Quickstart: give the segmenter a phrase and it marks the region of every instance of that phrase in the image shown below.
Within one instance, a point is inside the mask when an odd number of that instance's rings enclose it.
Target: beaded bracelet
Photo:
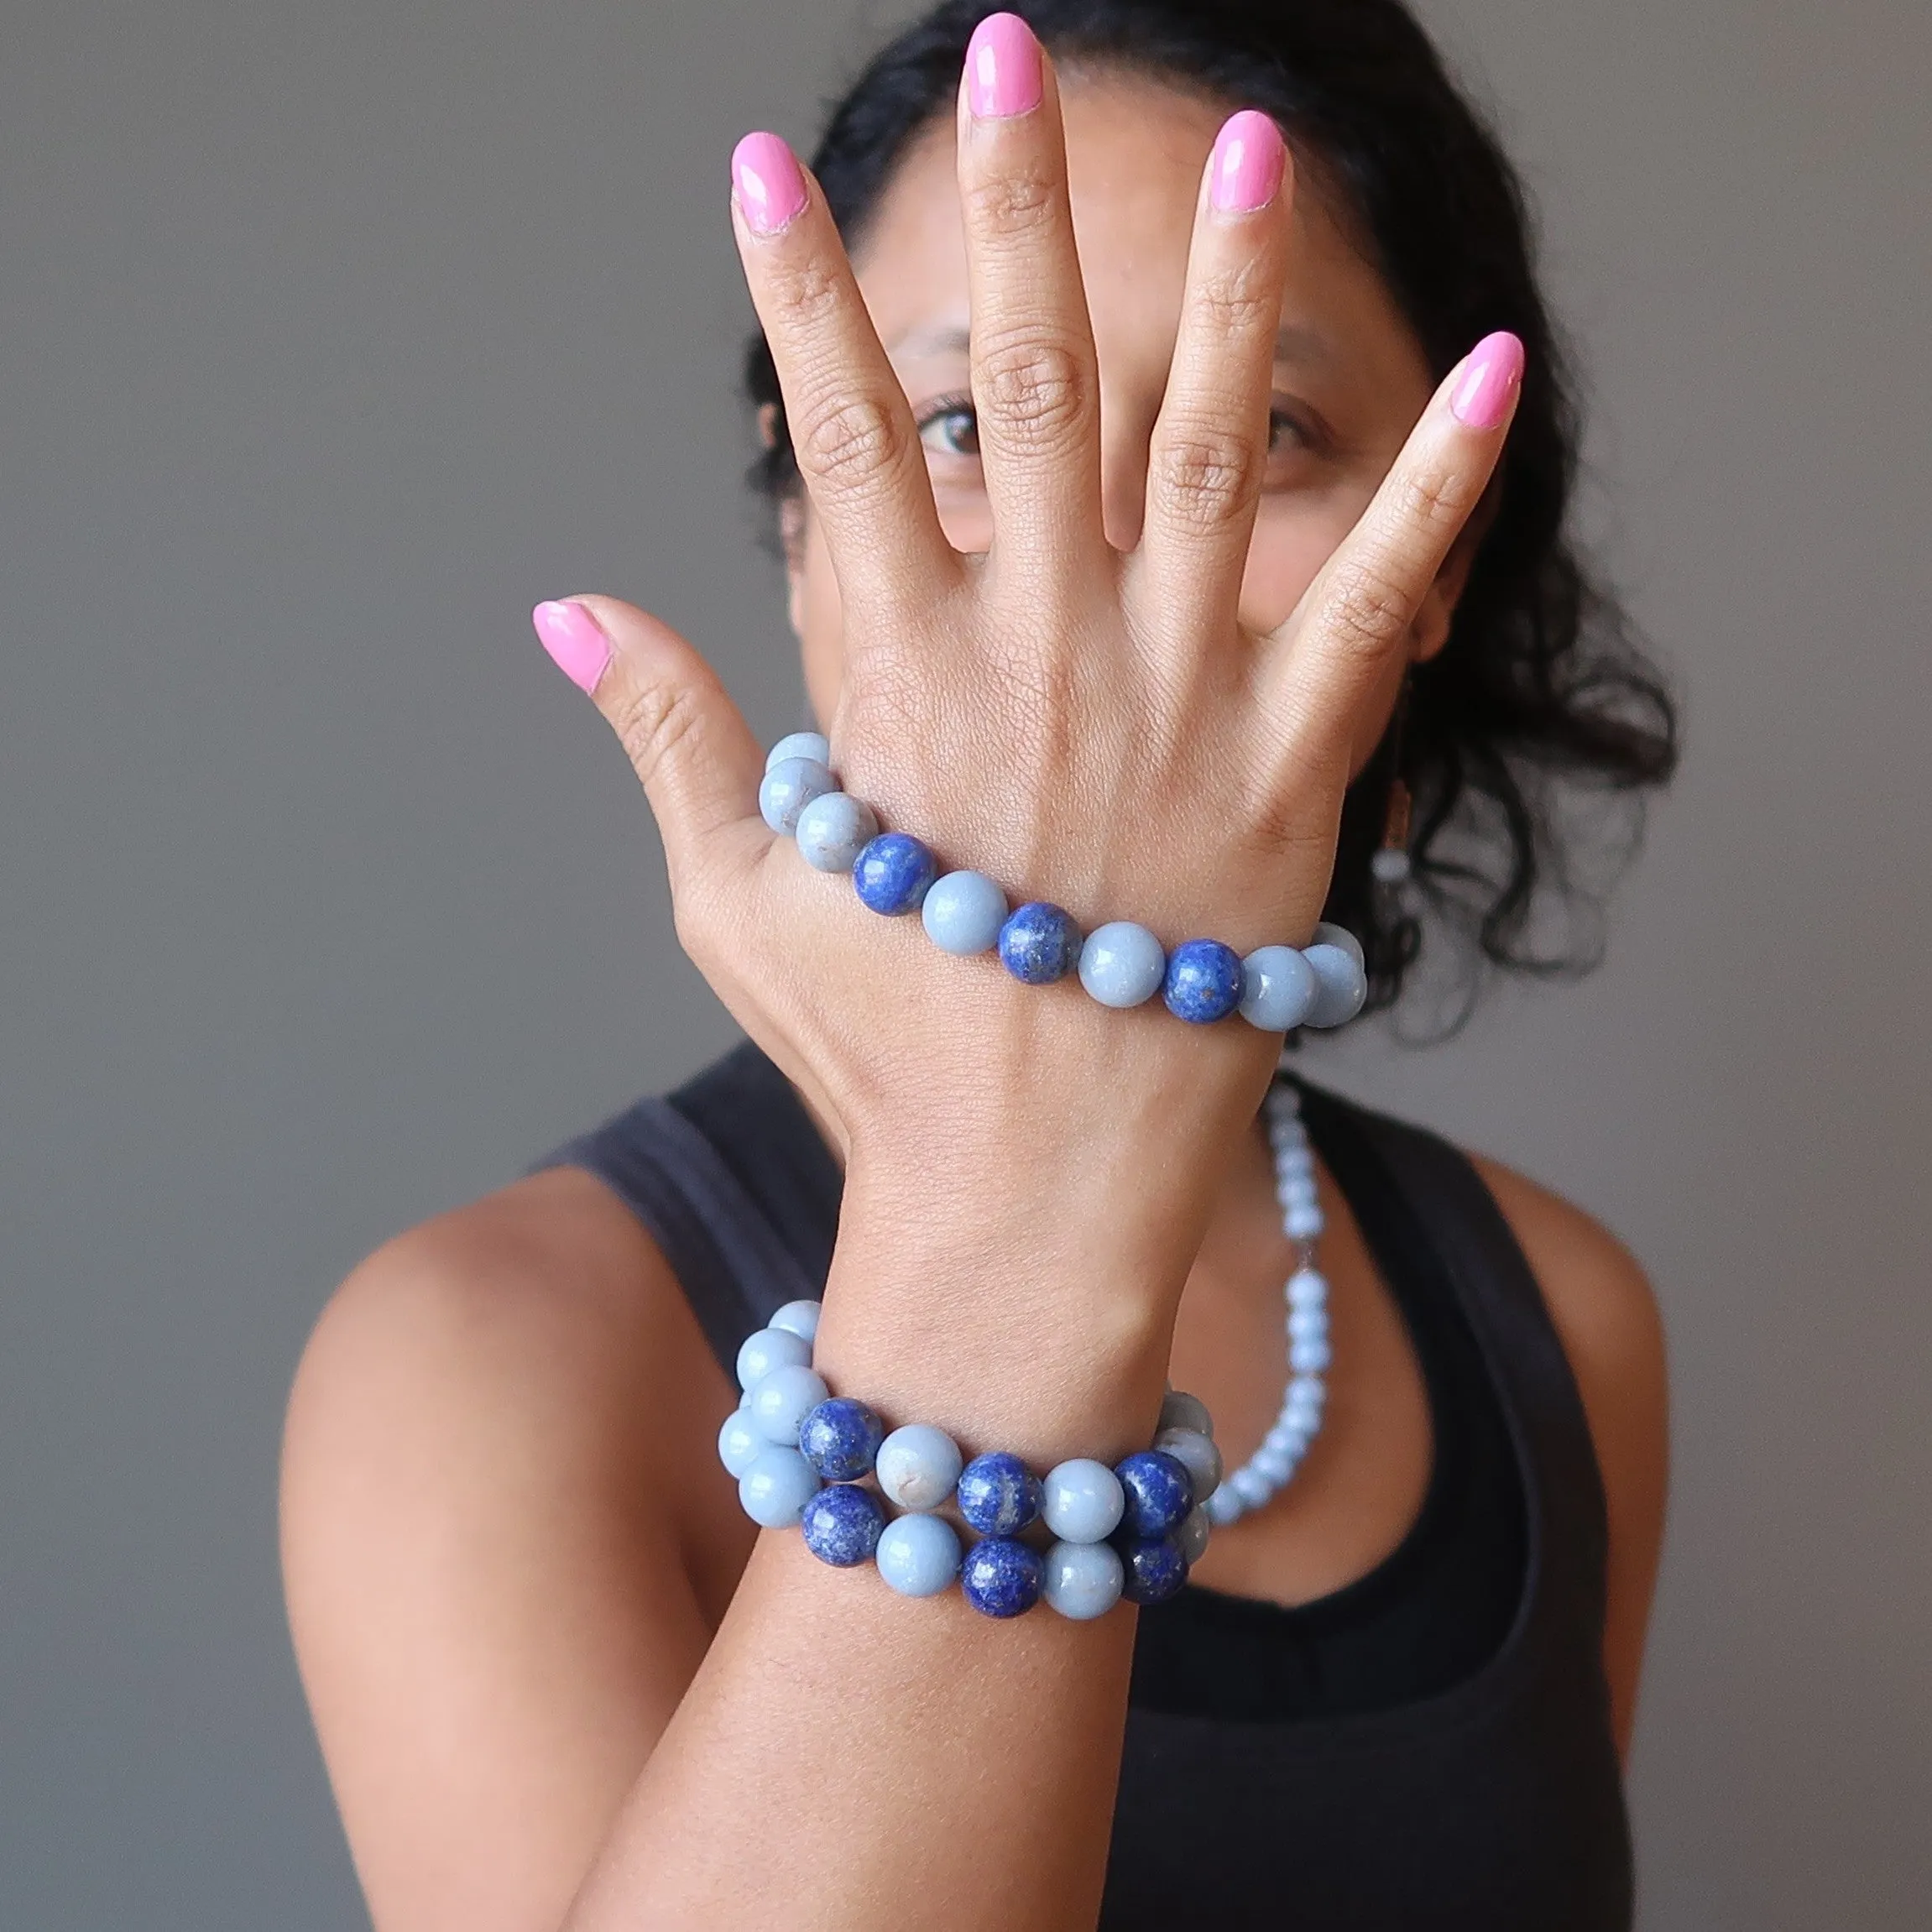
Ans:
[[[783,738],[771,749],[760,791],[760,812],[773,831],[795,838],[802,857],[817,870],[851,874],[859,897],[871,910],[890,916],[919,911],[927,934],[942,950],[963,957],[995,951],[1006,971],[1026,984],[1048,984],[1074,973],[1097,1002],[1120,1010],[1139,1006],[1159,992],[1170,1011],[1192,1024],[1213,1023],[1236,1013],[1269,1032],[1339,1026],[1360,1012],[1367,991],[1363,949],[1352,934],[1324,922],[1305,948],[1266,945],[1243,957],[1216,939],[1191,938],[1167,953],[1153,932],[1130,921],[1110,922],[1084,935],[1063,907],[1033,901],[1010,910],[1004,890],[986,875],[966,869],[942,874],[930,849],[907,833],[880,830],[872,809],[839,789],[823,734],[802,731]]]
[[[1207,1504],[1224,1472],[1206,1408],[1191,1395],[1169,1391],[1152,1446],[1112,1465],[1083,1457],[1061,1462],[1040,1479],[1015,1454],[996,1450],[967,1459],[944,1431],[917,1423],[890,1430],[864,1402],[833,1395],[811,1364],[821,1305],[807,1299],[786,1304],[741,1346],[736,1365],[744,1398],[721,1428],[718,1449],[749,1517],[765,1528],[802,1525],[806,1546],[823,1563],[843,1569],[872,1562],[890,1589],[910,1598],[937,1596],[958,1580],[967,1603],[984,1616],[1004,1619],[1023,1614],[1041,1600],[1071,1621],[1099,1617],[1122,1598],[1141,1606],[1163,1601],[1180,1590],[1212,1533]],[[950,1501],[977,1539],[968,1550],[939,1510]],[[1042,1552],[1021,1538],[1038,1523],[1054,1540]]]

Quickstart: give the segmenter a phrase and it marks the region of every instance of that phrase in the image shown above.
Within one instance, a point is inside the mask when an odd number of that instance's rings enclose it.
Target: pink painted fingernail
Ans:
[[[569,678],[586,692],[593,692],[613,655],[610,642],[585,606],[573,601],[546,601],[537,605],[532,614],[534,628],[546,652]]]
[[[1526,359],[1522,342],[1512,333],[1500,331],[1483,339],[1470,353],[1451,397],[1451,410],[1459,421],[1483,431],[1498,427],[1508,415],[1522,380]]]
[[[755,233],[769,236],[783,229],[805,209],[807,197],[803,174],[788,144],[780,137],[768,132],[753,132],[739,142],[732,158],[732,175],[737,198],[746,222]]]
[[[1043,96],[1043,75],[1039,44],[1024,21],[1011,13],[999,13],[983,19],[972,35],[965,57],[969,111],[978,119],[1002,118],[1023,115],[1040,107]]]
[[[1210,201],[1215,211],[1225,213],[1252,213],[1269,205],[1281,187],[1287,152],[1279,128],[1270,116],[1255,110],[1244,110],[1227,120],[1218,135],[1209,164]]]

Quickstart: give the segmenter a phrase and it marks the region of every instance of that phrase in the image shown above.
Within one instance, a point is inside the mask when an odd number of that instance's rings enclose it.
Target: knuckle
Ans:
[[[1272,336],[1279,320],[1282,298],[1279,275],[1269,273],[1260,261],[1251,259],[1206,276],[1197,287],[1192,298],[1198,327],[1209,337],[1243,339],[1258,336]]]
[[[653,681],[628,689],[621,695],[611,715],[611,723],[639,776],[648,790],[671,760],[692,742],[702,728],[703,712],[694,691],[687,685]]]
[[[1339,567],[1325,604],[1324,629],[1333,647],[1352,657],[1377,661],[1398,645],[1407,634],[1412,619],[1411,601],[1397,582],[1376,566],[1356,560]]]
[[[986,347],[979,360],[975,384],[980,410],[1021,443],[1042,443],[1063,438],[1080,422],[1085,411],[1091,385],[1082,358],[1063,344],[1027,336],[995,342]]]
[[[1149,487],[1157,514],[1164,520],[1189,530],[1207,531],[1224,527],[1244,514],[1258,490],[1260,473],[1259,455],[1252,441],[1232,431],[1198,424],[1177,425],[1162,435],[1151,457]]]
[[[1052,180],[1042,172],[1019,170],[974,183],[963,195],[963,208],[969,228],[984,238],[997,242],[1031,236],[1052,222],[1061,202]]]
[[[878,397],[860,394],[830,398],[822,407],[810,412],[794,436],[796,460],[809,482],[853,488],[896,467],[902,455],[901,431],[893,410]]]
[[[1473,478],[1459,470],[1429,467],[1407,473],[1398,480],[1394,506],[1398,520],[1434,537],[1453,536],[1470,514],[1480,493]]]
[[[837,311],[843,300],[846,281],[838,264],[823,255],[809,255],[797,260],[774,266],[769,272],[768,299],[776,326],[787,332],[813,328]]]

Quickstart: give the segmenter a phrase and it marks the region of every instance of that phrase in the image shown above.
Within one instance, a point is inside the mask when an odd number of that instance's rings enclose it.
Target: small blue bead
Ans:
[[[828,741],[824,735],[814,731],[799,731],[784,736],[774,744],[768,754],[765,769],[768,773],[779,764],[791,759],[806,759],[827,766],[830,765],[830,749]]]
[[[829,1392],[822,1377],[803,1363],[778,1366],[751,1386],[745,1412],[754,1425],[769,1441],[795,1449],[800,1425],[810,1411],[828,1398]]]
[[[1243,969],[1241,958],[1229,947],[1212,939],[1190,940],[1176,948],[1168,962],[1162,994],[1169,1011],[1189,1023],[1207,1024],[1220,1021],[1238,1008],[1243,992]]]
[[[861,850],[878,833],[877,819],[869,806],[842,791],[831,791],[810,800],[798,814],[794,833],[801,856],[815,869],[827,873],[850,873]]]
[[[1287,1032],[1303,1024],[1318,994],[1318,984],[1303,954],[1292,947],[1268,945],[1252,953],[1243,961],[1243,989],[1240,1009],[1244,1018],[1261,1031]]]
[[[758,1455],[770,1445],[755,1428],[743,1408],[732,1411],[720,1429],[718,1439],[718,1456],[728,1473],[734,1479],[741,1478]]]
[[[1130,1536],[1139,1538],[1157,1538],[1177,1527],[1193,1506],[1194,1499],[1188,1470],[1179,1460],[1162,1451],[1150,1449],[1132,1454],[1114,1467],[1126,1498],[1121,1527]]]
[[[1092,1459],[1076,1458],[1060,1463],[1048,1472],[1042,1486],[1042,1512],[1047,1527],[1055,1537],[1069,1544],[1098,1544],[1111,1535],[1119,1525],[1125,1506],[1125,1496],[1119,1479],[1107,1465]]]
[[[1076,923],[1063,909],[1047,902],[1033,901],[1021,906],[1007,919],[998,934],[999,957],[1008,972],[1026,984],[1042,985],[1057,981],[1078,967],[1082,938]]]
[[[1224,1473],[1223,1458],[1211,1435],[1184,1427],[1162,1428],[1157,1436],[1152,1448],[1178,1460],[1188,1473],[1193,1496],[1197,1501],[1204,1501],[1219,1486]]]
[[[1214,1432],[1210,1413],[1199,1398],[1185,1392],[1169,1389],[1163,1401],[1157,1426],[1161,1429],[1173,1428],[1193,1429],[1211,1437]]]
[[[767,1328],[755,1332],[742,1344],[736,1359],[736,1372],[741,1388],[748,1389],[779,1366],[809,1364],[811,1354],[811,1342],[793,1331]]]
[[[764,1449],[749,1465],[739,1480],[739,1497],[744,1512],[755,1522],[767,1528],[787,1528],[798,1522],[805,1505],[820,1486],[817,1476],[795,1449],[771,1446]]]
[[[859,854],[852,874],[859,899],[872,911],[887,916],[902,915],[918,909],[934,880],[937,867],[932,854],[921,841],[904,833],[885,833],[869,841]]]
[[[1356,953],[1338,944],[1313,943],[1303,953],[1318,983],[1318,993],[1304,1023],[1312,1028],[1324,1029],[1339,1026],[1356,1017],[1365,1000],[1367,987],[1364,969]]]
[[[974,1458],[960,1474],[957,1487],[959,1510],[969,1526],[987,1538],[1010,1538],[1031,1523],[1040,1513],[1042,1486],[1017,1456],[1005,1452],[990,1452]]]
[[[801,812],[812,800],[837,790],[837,781],[826,766],[811,760],[793,758],[781,761],[767,772],[760,786],[760,811],[768,826],[775,832],[789,836],[795,833]]]
[[[957,956],[973,956],[989,951],[996,944],[1008,911],[1005,896],[995,882],[983,874],[966,869],[945,875],[936,881],[927,894],[921,908],[923,924],[929,937],[943,950]]]
[[[1084,941],[1079,958],[1079,977],[1088,993],[1103,1005],[1125,1010],[1142,1005],[1161,989],[1167,969],[1166,956],[1157,937],[1146,928],[1130,922],[1110,922],[1095,929]]]
[[[1104,1614],[1120,1599],[1124,1580],[1124,1566],[1119,1553],[1107,1543],[1061,1541],[1051,1546],[1043,1561],[1042,1594],[1050,1608],[1072,1621],[1087,1621]]]
[[[1365,968],[1365,953],[1360,941],[1345,927],[1330,922],[1323,922],[1317,924],[1309,943],[1310,946],[1323,944],[1334,945],[1350,953],[1358,965]]]
[[[927,1514],[907,1514],[885,1525],[874,1555],[881,1577],[897,1594],[915,1598],[932,1597],[947,1590],[958,1573],[961,1559],[960,1543],[956,1532],[943,1518]]]
[[[817,1491],[804,1505],[801,1518],[804,1542],[813,1555],[833,1567],[851,1568],[873,1557],[885,1523],[883,1509],[872,1492],[846,1484],[838,1484]]]
[[[1124,1572],[1122,1595],[1135,1604],[1145,1606],[1162,1602],[1177,1594],[1187,1580],[1188,1566],[1177,1538],[1170,1533],[1151,1538],[1127,1539],[1117,1545],[1122,1559]]]
[[[810,1346],[814,1344],[822,1312],[822,1303],[816,1299],[802,1298],[783,1305],[768,1318],[767,1329],[791,1333],[798,1336]]]
[[[879,1417],[864,1403],[851,1398],[831,1397],[816,1406],[801,1422],[798,1448],[820,1476],[830,1483],[846,1484],[858,1481],[871,1472],[885,1432]]]
[[[933,1426],[916,1423],[901,1426],[886,1437],[876,1454],[875,1473],[880,1490],[897,1507],[914,1512],[938,1510],[953,1494],[964,1463],[960,1451],[951,1438]]]
[[[975,1544],[964,1560],[960,1574],[963,1595],[971,1607],[984,1616],[1007,1619],[1031,1610],[1039,1599],[1042,1584],[1042,1565],[1040,1557],[1026,1545],[1006,1537],[991,1537]]]

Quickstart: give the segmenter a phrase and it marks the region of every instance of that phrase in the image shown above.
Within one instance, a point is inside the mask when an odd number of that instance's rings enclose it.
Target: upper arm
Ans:
[[[546,1932],[560,1923],[615,1812],[702,1656],[708,1630],[680,1538],[679,1489],[723,1480],[713,1459],[686,1447],[718,1396],[689,1366],[695,1324],[649,1240],[585,1175],[543,1175],[394,1241],[352,1274],[323,1314],[296,1375],[284,1450],[282,1542],[290,1618],[303,1677],[365,1892],[383,1932]]]
[[[1479,1160],[1478,1166],[1517,1237],[1539,1284],[1579,1386],[1605,1489],[1610,1539],[1605,1659],[1618,1748],[1628,1754],[1643,1649],[1662,1543],[1668,1479],[1668,1422],[1665,1344],[1656,1299],[1636,1259],[1607,1230],[1578,1208],[1497,1162]]]

